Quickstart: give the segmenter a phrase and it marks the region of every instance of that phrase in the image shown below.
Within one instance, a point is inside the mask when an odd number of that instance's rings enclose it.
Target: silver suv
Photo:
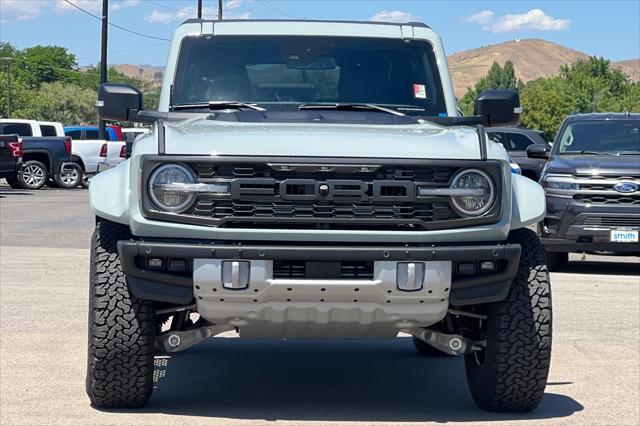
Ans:
[[[91,206],[97,218],[92,250],[87,391],[92,402],[98,407],[135,407],[144,405],[152,394],[154,353],[182,351],[209,337],[234,329],[241,337],[355,339],[395,338],[402,332],[411,335],[420,355],[464,356],[472,398],[485,410],[528,411],[537,406],[545,390],[551,350],[551,296],[543,249],[535,233],[526,228],[544,218],[544,190],[533,181],[511,173],[508,152],[486,137],[485,126],[514,124],[518,120],[519,102],[516,91],[487,91],[477,99],[475,117],[459,117],[442,42],[425,24],[291,21],[223,21],[189,20],[177,29],[169,53],[158,111],[143,111],[141,93],[130,86],[107,84],[99,89],[99,114],[106,120],[153,123],[153,131],[136,139],[130,159],[94,178],[90,188]]]

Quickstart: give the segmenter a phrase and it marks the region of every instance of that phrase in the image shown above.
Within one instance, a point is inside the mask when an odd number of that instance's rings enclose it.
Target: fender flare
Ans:
[[[514,174],[512,177],[512,211],[510,229],[516,229],[537,223],[543,219],[546,213],[546,198],[543,188],[536,182],[523,176]]]
[[[89,189],[89,201],[91,210],[96,216],[129,226],[129,198],[130,194],[129,183],[130,183],[128,161],[115,167],[102,172],[93,177]]]

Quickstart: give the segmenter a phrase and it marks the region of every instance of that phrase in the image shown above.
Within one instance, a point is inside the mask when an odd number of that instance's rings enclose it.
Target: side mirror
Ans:
[[[474,111],[474,115],[478,115],[487,117],[488,126],[515,126],[518,122],[521,111],[519,93],[514,90],[486,90],[475,100]]]
[[[97,104],[99,117],[104,120],[121,121],[134,121],[137,114],[142,109],[143,101],[142,93],[137,89],[129,85],[105,83],[100,85]]]
[[[534,144],[528,146],[526,150],[527,156],[530,158],[534,158],[549,159],[549,146],[542,144]]]

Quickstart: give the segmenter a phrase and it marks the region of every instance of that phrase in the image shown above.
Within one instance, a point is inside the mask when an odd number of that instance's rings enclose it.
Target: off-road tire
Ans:
[[[64,189],[72,189],[77,187],[81,184],[83,173],[81,166],[77,164],[74,164],[73,167],[75,171],[75,174],[70,174],[65,176],[61,173],[54,175],[54,180],[57,186]]]
[[[49,177],[49,173],[47,167],[41,162],[34,160],[29,160],[22,165],[22,169],[18,174],[18,182],[21,188],[25,189],[34,190],[40,189],[47,181]]]
[[[527,229],[519,229],[511,232],[508,242],[520,244],[522,249],[518,270],[506,300],[486,305],[486,347],[481,353],[473,353],[465,356],[465,362],[468,386],[474,400],[479,407],[485,410],[503,412],[527,412],[537,407],[544,394],[550,365],[552,336],[552,313],[549,275],[545,262],[544,250],[535,232]]]
[[[135,298],[129,291],[122,269],[116,246],[118,241],[130,238],[129,229],[124,226],[98,218],[92,240],[90,272],[90,288],[87,373],[86,382],[86,391],[94,406],[104,408],[131,408],[145,406],[153,391],[154,341],[156,327],[154,306],[151,302]]]
[[[568,264],[569,260],[569,254],[566,252],[547,252],[545,256],[546,256],[546,263],[549,271],[559,271]]]
[[[434,357],[449,357],[453,356],[437,349],[422,340],[412,336],[412,340],[415,348],[420,355]]]

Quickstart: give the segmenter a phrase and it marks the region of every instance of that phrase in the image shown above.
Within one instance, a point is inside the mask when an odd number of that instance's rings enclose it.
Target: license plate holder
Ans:
[[[619,229],[614,229],[610,231],[610,242],[631,243],[635,243],[639,242],[639,230]]]

